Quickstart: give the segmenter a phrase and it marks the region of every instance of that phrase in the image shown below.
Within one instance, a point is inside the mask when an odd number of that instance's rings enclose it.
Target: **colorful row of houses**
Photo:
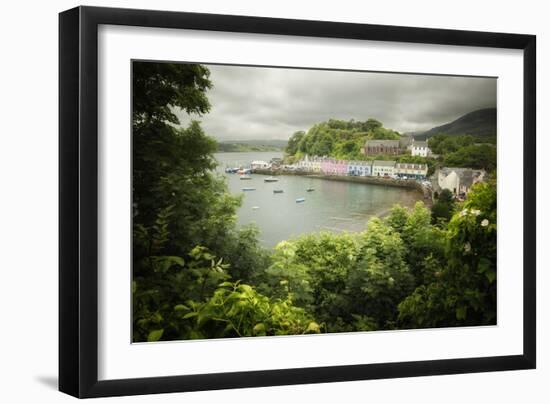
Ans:
[[[352,176],[368,176],[398,178],[425,179],[427,175],[428,169],[427,164],[400,163],[393,161],[384,160],[364,161],[353,161],[316,157],[310,158],[307,156],[293,165],[294,169],[307,172],[329,175],[343,176],[347,175]]]

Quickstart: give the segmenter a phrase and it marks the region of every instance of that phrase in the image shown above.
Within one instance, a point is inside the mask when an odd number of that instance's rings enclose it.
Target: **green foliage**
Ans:
[[[230,278],[226,271],[228,266],[220,259],[216,259],[205,247],[196,247],[189,252],[187,258],[168,256],[149,256],[140,261],[135,261],[133,266],[141,269],[140,273],[134,272],[133,281],[133,340],[137,342],[142,341],[155,341],[161,338],[168,340],[184,338],[190,332],[187,326],[179,321],[179,310],[174,309],[180,303],[183,296],[192,301],[203,301],[214,292],[219,283]]]
[[[428,142],[429,146],[433,153],[438,154],[443,156],[443,165],[450,167],[465,167],[479,169],[484,169],[490,172],[495,170],[497,162],[496,157],[496,145],[491,143],[493,138],[485,138],[479,139],[469,135],[453,136],[439,134],[429,138]]]
[[[397,314],[397,304],[414,289],[414,279],[405,261],[406,248],[399,234],[390,226],[380,219],[372,219],[369,223],[366,231],[362,234],[361,241],[362,246],[357,259],[357,265],[353,266],[349,274],[346,293],[348,298],[347,307],[348,311],[354,315],[369,318],[371,327],[375,329],[391,329]]]
[[[224,245],[219,247],[219,254],[223,256],[226,261],[232,263],[228,271],[232,278],[247,283],[253,282],[256,278],[258,273],[269,266],[272,260],[269,251],[265,249],[260,245],[258,237],[259,233],[258,228],[253,225],[249,225],[236,230],[230,234],[230,237],[226,237]]]
[[[431,224],[431,213],[422,202],[417,202],[412,211],[406,211],[406,219],[404,223],[393,228],[398,232],[406,247],[405,256],[405,260],[411,273],[414,277],[416,286],[426,283],[433,278],[433,268],[441,265],[445,262],[444,251],[444,247],[445,231]],[[395,222],[394,215],[403,216],[400,212],[403,208],[395,207],[386,220],[391,226],[395,226]]]
[[[406,327],[431,327],[496,324],[496,185],[492,183],[474,185],[462,210],[454,214],[448,226],[445,250],[446,265],[435,273],[436,279],[432,282],[420,286],[399,305],[399,323]]]
[[[179,120],[172,110],[178,108],[188,113],[202,114],[208,112],[210,105],[205,94],[212,85],[209,79],[209,70],[204,66],[197,64],[185,64],[142,62],[132,62],[133,82],[133,93],[132,116],[134,131],[138,128],[156,123],[166,123],[179,124]]]
[[[190,337],[195,338],[214,338],[277,335],[292,335],[314,333],[319,333],[321,328],[303,309],[293,306],[291,299],[271,299],[257,292],[252,286],[238,283],[225,282],[221,284],[210,299],[202,304],[189,304],[190,310],[182,316],[191,322]]]
[[[436,200],[432,207],[432,224],[441,223],[443,224],[448,222],[451,218],[456,206],[452,192],[447,189],[443,189],[439,195],[438,195]]]
[[[259,285],[259,290],[266,294],[279,298],[290,298],[297,305],[301,307],[310,307],[313,302],[313,289],[311,284],[312,280],[308,272],[308,267],[296,259],[296,253],[297,247],[295,243],[282,241],[277,245],[272,255],[272,264],[266,269],[264,273],[259,275],[255,280]]]
[[[341,159],[366,159],[360,150],[368,139],[400,139],[399,133],[383,127],[382,123],[374,119],[369,119],[366,121],[356,121],[354,120],[346,121],[334,119],[327,120],[329,121],[316,124],[306,132],[297,132],[290,138],[285,151],[288,156],[300,157],[306,154],[320,156],[329,156]]]
[[[464,147],[444,157],[444,162],[445,166],[456,167],[467,167],[477,169],[484,169],[489,172],[495,171],[497,162],[496,151],[496,147],[492,145],[483,144],[481,145],[472,145]]]
[[[305,135],[305,131],[298,131],[293,134],[289,139],[287,145],[285,149],[286,154],[290,155],[294,155],[298,152],[298,148],[301,141]]]
[[[290,242],[294,244],[295,254],[292,265],[304,265],[307,269],[307,280],[312,291],[312,302],[309,307],[319,321],[326,324],[328,331],[336,331],[335,324],[348,316],[345,303],[346,299],[345,293],[349,271],[356,261],[359,248],[357,237],[351,234],[336,235],[328,232],[323,232],[317,235],[307,235]]]

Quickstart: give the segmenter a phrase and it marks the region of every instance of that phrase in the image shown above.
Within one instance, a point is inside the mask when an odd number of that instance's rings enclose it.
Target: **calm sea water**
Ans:
[[[280,181],[273,183],[264,183],[264,175],[253,174],[251,180],[240,180],[238,174],[224,174],[227,178],[230,191],[234,194],[244,194],[243,204],[238,211],[238,225],[255,223],[260,230],[260,240],[265,247],[273,247],[280,241],[292,238],[305,233],[316,232],[323,230],[337,232],[363,230],[371,217],[385,213],[395,204],[411,206],[422,197],[417,191],[401,188],[309,178],[301,176],[276,176]],[[254,160],[268,161],[274,157],[282,157],[282,153],[274,152],[255,152],[251,153],[219,153],[215,155],[220,164],[219,171],[223,172],[226,166],[245,166]],[[284,194],[274,194],[273,189],[284,189]],[[254,191],[242,192],[243,187],[253,187]],[[296,198],[306,198],[304,203],[296,203]],[[314,192],[305,192],[309,188],[314,188]]]

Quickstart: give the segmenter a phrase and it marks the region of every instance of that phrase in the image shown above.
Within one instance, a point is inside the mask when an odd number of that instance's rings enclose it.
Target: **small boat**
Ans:
[[[239,179],[242,180],[250,180],[253,178],[250,175],[244,174],[240,176]]]
[[[305,198],[297,198],[296,201],[296,203],[301,203],[305,202]]]
[[[234,168],[228,167],[225,169],[225,173],[229,173],[232,174],[237,173],[239,169],[238,168]]]
[[[308,192],[312,192],[316,189],[310,187],[309,189],[308,187],[306,191]]]
[[[266,178],[265,177],[264,182],[278,182],[278,179],[272,176]]]
[[[252,209],[254,210],[258,210],[259,208],[259,206],[253,206]]]
[[[249,191],[255,191],[255,188],[249,187],[244,187],[246,188],[242,188],[242,191],[246,192]]]
[[[279,193],[283,193],[284,191],[281,189],[274,189],[273,192],[275,194]]]

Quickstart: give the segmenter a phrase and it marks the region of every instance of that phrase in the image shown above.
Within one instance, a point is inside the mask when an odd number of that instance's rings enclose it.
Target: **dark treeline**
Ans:
[[[478,184],[464,203],[458,204],[441,196],[442,212],[432,212],[420,203],[410,210],[396,206],[385,219],[371,219],[364,232],[339,234],[326,233],[312,234],[281,242],[273,251],[260,248],[255,228],[236,229],[235,221],[240,199],[230,195],[223,177],[216,175],[213,154],[217,150],[216,142],[206,135],[196,121],[181,129],[173,108],[199,114],[208,113],[210,106],[205,92],[212,87],[207,67],[199,65],[134,62],[133,143],[133,341],[145,341],[292,334],[491,324],[496,322],[496,193],[494,184]],[[376,130],[358,123],[360,133]]]

